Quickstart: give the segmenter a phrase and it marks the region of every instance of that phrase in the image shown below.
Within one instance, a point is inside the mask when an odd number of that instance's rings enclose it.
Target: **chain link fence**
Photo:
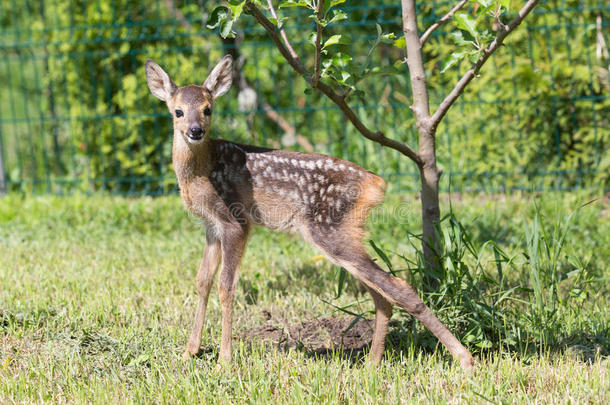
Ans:
[[[417,191],[419,182],[416,166],[398,153],[365,140],[350,126],[336,107],[318,94],[306,92],[306,84],[291,71],[262,30],[246,17],[236,40],[224,40],[204,25],[216,2],[165,0],[144,2],[133,0],[7,0],[0,3],[0,190],[45,193],[102,192],[129,195],[159,195],[176,191],[176,183],[171,166],[171,118],[163,105],[147,91],[143,64],[149,57],[163,66],[179,85],[203,82],[208,71],[225,52],[233,53],[238,63],[233,89],[219,101],[212,126],[213,136],[271,147],[330,154],[348,159],[385,177],[394,190]],[[601,187],[607,190],[610,177],[610,55],[610,5],[602,0],[548,0],[511,36],[451,110],[437,133],[438,159],[444,170],[441,187],[445,190],[502,192],[516,189],[537,190]],[[387,136],[418,145],[411,112],[407,65],[403,66],[404,75],[373,76],[362,82],[363,96],[349,101],[369,127],[384,131]],[[354,41],[342,50],[364,58],[377,35],[377,23],[386,32],[401,33],[400,1],[360,1],[341,5],[350,18],[329,28],[328,34],[348,31]],[[453,28],[450,24],[434,32],[424,50],[432,89],[430,102],[435,106],[467,67],[466,62],[441,74],[443,59],[456,49],[448,34]],[[282,10],[289,18],[284,25],[299,55],[312,55],[312,48],[306,34],[313,22],[290,10]],[[419,2],[420,30],[444,15],[455,3],[446,1]],[[403,49],[381,44],[370,56],[370,63],[384,67],[404,58]]]

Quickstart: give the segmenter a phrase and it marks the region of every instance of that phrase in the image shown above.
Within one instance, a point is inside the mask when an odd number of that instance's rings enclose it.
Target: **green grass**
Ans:
[[[337,349],[324,356],[314,356],[307,346],[285,350],[245,335],[261,324],[292,325],[326,316],[346,316],[345,311],[371,317],[372,303],[350,276],[346,279],[337,298],[339,271],[298,238],[257,229],[253,234],[240,273],[235,303],[233,366],[216,368],[220,329],[220,308],[215,290],[211,296],[201,356],[186,364],[180,361],[196,302],[194,278],[203,248],[204,230],[182,208],[178,197],[128,199],[104,197],[21,197],[13,194],[0,199],[0,403],[63,402],[126,403],[266,402],[289,403],[328,403],[475,402],[608,403],[610,388],[609,288],[610,222],[607,200],[601,198],[579,209],[596,195],[550,193],[544,196],[454,196],[452,203],[453,220],[443,221],[445,273],[437,293],[425,293],[425,298],[477,356],[478,368],[474,375],[466,376],[429,334],[402,312],[395,313],[384,362],[378,369]],[[369,237],[384,254],[378,260],[422,289],[422,278],[416,250],[418,238],[406,232],[419,230],[417,196],[391,196],[372,218]]]

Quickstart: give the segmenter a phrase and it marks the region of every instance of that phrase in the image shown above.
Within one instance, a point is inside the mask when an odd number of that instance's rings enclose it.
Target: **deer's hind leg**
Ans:
[[[211,231],[206,231],[206,244],[203,256],[197,276],[198,303],[193,322],[191,334],[186,346],[186,350],[183,356],[183,360],[187,360],[192,356],[196,355],[200,349],[202,337],[202,331],[204,323],[209,295],[213,282],[221,257],[221,251],[220,240],[213,235]]]
[[[377,366],[382,360],[385,347],[385,339],[388,332],[389,321],[392,315],[392,304],[381,295],[373,289],[364,284],[371,295],[373,299],[375,307],[375,327],[370,352],[370,361]]]
[[[400,306],[425,325],[441,342],[464,369],[469,370],[473,368],[473,359],[470,353],[453,335],[422,301],[410,285],[403,280],[386,273],[368,256],[360,240],[349,237],[349,232],[337,233],[334,235],[325,234],[323,238],[312,238],[314,242],[330,260],[344,268],[390,304]],[[385,318],[383,316],[380,320],[380,330],[374,332],[378,339],[374,348],[380,350],[379,338],[386,335],[387,329],[383,322]],[[371,351],[373,362],[380,353]],[[377,313],[380,313],[376,302]]]

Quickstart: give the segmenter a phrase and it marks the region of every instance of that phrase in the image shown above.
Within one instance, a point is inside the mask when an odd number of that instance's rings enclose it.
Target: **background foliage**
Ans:
[[[143,65],[149,57],[164,66],[178,84],[202,83],[209,68],[227,51],[216,31],[203,27],[217,2],[157,0],[145,3],[133,0],[62,0],[18,2],[14,0],[0,4],[0,98],[4,101],[0,114],[0,137],[5,174],[10,188],[55,193],[104,190],[130,194],[162,194],[176,189],[171,164],[171,123],[163,105],[149,94],[145,81]],[[547,0],[513,33],[446,117],[438,132],[438,159],[444,171],[441,188],[459,190],[559,189],[609,185],[610,81],[608,50],[610,7],[600,0]],[[304,149],[261,110],[261,101],[268,103],[310,143],[312,150],[347,158],[386,177],[394,188],[417,190],[417,168],[397,153],[362,139],[331,102],[315,94],[305,94],[305,83],[296,77],[252,18],[242,18],[235,27],[245,77],[259,97],[257,108],[238,104],[238,91],[234,88],[220,103],[215,115],[214,132],[215,136],[274,147]],[[370,55],[370,65],[398,69],[402,74],[389,76],[371,75],[358,84],[364,95],[350,97],[363,120],[389,136],[415,145],[414,119],[409,109],[407,65],[399,63],[404,51],[388,41],[379,44]],[[372,43],[377,39],[377,23],[385,33],[401,34],[400,2],[356,0],[337,5],[349,18],[329,24],[324,35],[350,34],[351,43],[335,45],[336,51],[353,56],[355,63],[364,63]],[[455,21],[436,31],[424,49],[433,105],[439,101],[470,63],[465,60],[440,73],[458,46],[447,34],[456,30]],[[311,55],[313,48],[307,35],[314,23],[303,13],[291,8],[280,10],[287,31],[299,55]],[[418,3],[421,30],[442,16],[455,3],[439,1]],[[473,14],[475,1],[463,10]]]

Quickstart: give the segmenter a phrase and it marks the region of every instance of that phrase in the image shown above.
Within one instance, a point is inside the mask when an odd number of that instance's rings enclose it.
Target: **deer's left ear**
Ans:
[[[212,94],[215,99],[225,94],[229,89],[232,83],[232,78],[233,74],[232,69],[232,63],[233,61],[231,55],[227,55],[222,58],[210,73],[208,77],[203,84]]]

